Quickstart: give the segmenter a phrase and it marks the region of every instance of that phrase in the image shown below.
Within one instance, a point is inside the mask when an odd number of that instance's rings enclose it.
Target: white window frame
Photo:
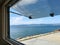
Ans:
[[[9,7],[10,7],[18,1],[16,0],[7,0],[3,3],[2,8],[2,28],[3,26],[2,31],[2,35],[3,39],[9,43],[9,44],[14,45],[25,45],[21,43],[14,40],[10,38],[10,31],[9,27],[10,29],[9,24],[10,24],[9,21]]]

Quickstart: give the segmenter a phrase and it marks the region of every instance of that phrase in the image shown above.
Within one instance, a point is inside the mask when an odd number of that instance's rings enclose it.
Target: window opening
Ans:
[[[42,45],[45,43],[43,42],[44,41],[44,40],[43,38],[43,41],[42,40],[36,37],[40,37],[42,36],[40,35],[44,36],[48,34],[49,36],[51,33],[52,32],[56,32],[54,31],[60,30],[60,20],[59,22],[60,18],[60,12],[59,8],[60,10],[59,6],[60,7],[59,3],[60,5],[59,0],[55,1],[57,0],[52,1],[54,0],[22,0],[16,3],[16,4],[11,7],[10,8],[10,38],[11,38],[19,42],[21,42],[27,45],[32,44],[30,45],[37,44],[37,43],[36,41],[40,42],[41,40],[43,43],[42,44]],[[36,40],[34,41],[34,40],[35,38],[38,40]],[[33,40],[31,40],[32,38]],[[32,42],[30,41],[32,41],[34,42]],[[36,43],[34,43],[35,41]],[[38,45],[39,44],[40,44],[39,42]],[[47,41],[47,38],[46,39]]]

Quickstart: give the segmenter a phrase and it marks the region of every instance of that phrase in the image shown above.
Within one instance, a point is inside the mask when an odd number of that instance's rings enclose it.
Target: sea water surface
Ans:
[[[55,30],[60,29],[60,25],[52,24],[32,24],[30,25],[10,25],[10,37],[13,39],[21,38],[34,35],[47,33],[50,32],[54,31]]]

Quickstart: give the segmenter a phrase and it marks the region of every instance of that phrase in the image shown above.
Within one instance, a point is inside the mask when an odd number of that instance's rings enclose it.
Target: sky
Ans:
[[[60,6],[59,5],[60,5],[59,0],[56,1],[56,0],[54,0],[52,1],[52,0],[49,1],[48,0],[22,0],[21,2],[18,2],[18,5],[23,8],[20,9],[20,8],[19,9],[17,5],[14,5],[13,7],[10,8],[10,11],[16,12],[22,15],[13,14],[13,13],[10,13],[10,25],[23,25],[23,24],[60,24],[60,16],[59,13],[60,13],[60,8],[59,8]],[[24,11],[26,11],[27,10],[29,12],[29,15],[31,13],[33,14],[32,17],[35,17],[35,19],[30,19],[28,17],[26,17],[26,15],[24,15]],[[53,12],[55,13],[56,16],[52,17],[49,16],[49,13],[52,11]],[[36,17],[38,17],[37,19]],[[50,4],[48,5],[48,4]],[[55,2],[54,2],[55,1]],[[17,9],[17,10],[16,10]],[[22,9],[22,10],[21,9]],[[24,9],[24,10],[23,9]],[[23,11],[22,10],[23,10]],[[47,16],[46,15],[47,15]]]

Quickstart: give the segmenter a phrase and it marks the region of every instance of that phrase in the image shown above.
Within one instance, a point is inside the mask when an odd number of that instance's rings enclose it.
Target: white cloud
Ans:
[[[20,17],[11,17],[10,20],[10,25],[16,25],[23,24],[27,24],[27,21],[25,20],[29,20],[29,19],[23,16],[18,16]]]
[[[10,25],[15,25],[28,24],[60,24],[60,20],[59,22],[60,16],[50,17],[43,18],[35,19],[29,19],[26,17],[20,16],[22,17],[12,17],[10,20]]]
[[[11,17],[10,20],[10,25],[16,25],[27,24],[39,24],[40,22],[41,21],[42,23],[42,20],[37,20],[39,21],[37,23],[36,19],[30,19],[26,17],[20,16],[22,17]]]

